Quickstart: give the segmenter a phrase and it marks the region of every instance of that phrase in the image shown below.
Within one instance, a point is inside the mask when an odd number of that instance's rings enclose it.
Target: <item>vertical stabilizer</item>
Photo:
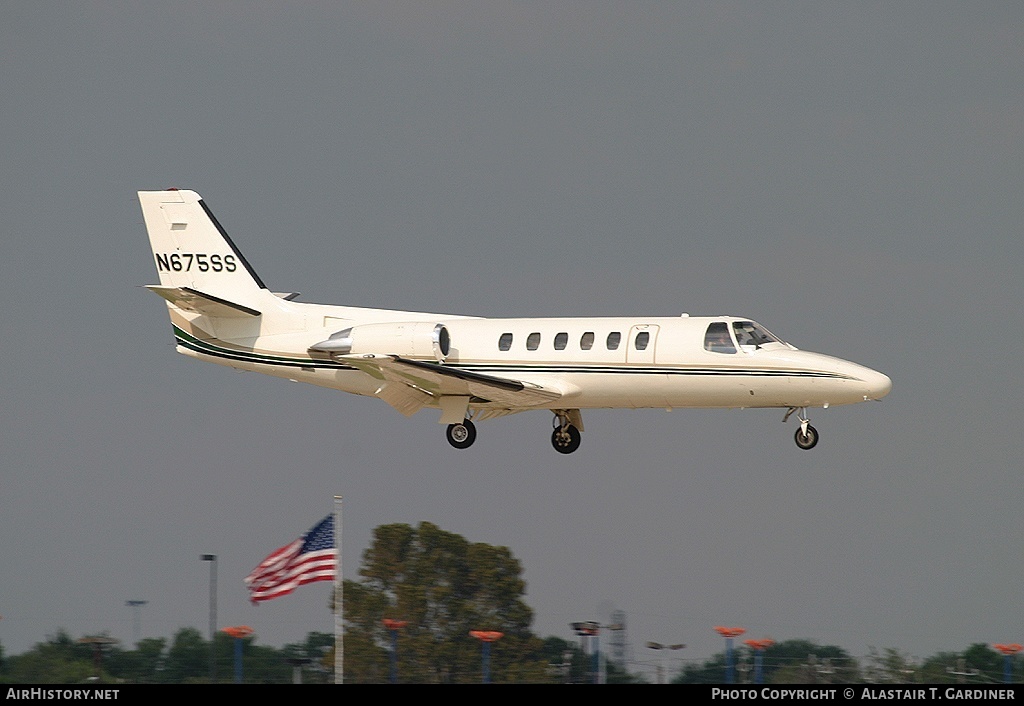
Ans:
[[[166,288],[187,288],[206,295],[245,305],[256,307],[266,294],[266,287],[236,247],[198,194],[187,190],[169,190],[165,191],[142,191],[138,193],[161,285]]]

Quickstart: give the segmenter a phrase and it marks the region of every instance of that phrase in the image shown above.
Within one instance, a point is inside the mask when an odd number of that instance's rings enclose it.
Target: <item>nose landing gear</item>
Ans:
[[[802,449],[808,450],[814,447],[818,441],[818,433],[813,426],[807,424],[805,430],[802,423],[800,430],[798,428],[794,436],[797,446]]]
[[[810,425],[806,413],[806,408],[802,408],[790,407],[784,417],[783,422],[786,422],[795,411],[800,422],[800,428],[796,430],[794,437],[796,443],[799,448],[806,450],[812,449],[817,445],[819,438],[818,432],[814,427]]]

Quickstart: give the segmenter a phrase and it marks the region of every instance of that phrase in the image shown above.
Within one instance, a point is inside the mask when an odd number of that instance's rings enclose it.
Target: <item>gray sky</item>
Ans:
[[[3,348],[0,419],[0,641],[9,654],[23,651],[58,628],[132,638],[129,599],[144,599],[142,634],[156,636],[207,623],[207,551],[220,555],[220,625],[251,624],[261,643],[279,645],[331,627],[326,584],[253,608],[241,580],[268,552],[306,531],[345,495],[344,562],[351,577],[376,525],[427,520],[471,540],[507,545],[523,563],[537,634],[571,637],[567,623],[625,610],[637,658],[645,640],[689,643],[688,658],[704,658],[723,647],[714,624],[744,625],[752,637],[807,638],[862,654],[872,645],[925,655],[978,642],[1020,641],[1022,392],[1016,365],[1021,316],[1024,9],[1019,3],[770,3],[423,2],[349,3],[6,3],[0,11]],[[381,402],[204,364],[176,355],[163,301],[137,286],[157,281],[135,192],[172,186],[198,190],[271,289],[302,292],[305,301],[493,316],[734,314],[754,318],[797,346],[850,359],[889,374],[895,389],[884,402],[812,412],[823,440],[812,453],[798,450],[780,411],[588,411],[582,450],[566,458],[551,450],[549,414],[538,412],[482,423],[473,449],[450,449],[433,413],[405,419]]]

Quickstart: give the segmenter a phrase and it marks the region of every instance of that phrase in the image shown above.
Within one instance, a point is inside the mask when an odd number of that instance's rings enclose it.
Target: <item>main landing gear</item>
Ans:
[[[554,415],[551,442],[555,450],[562,454],[569,454],[574,452],[579,448],[581,441],[582,420],[579,409],[571,410],[555,410]],[[446,438],[449,444],[455,448],[460,449],[468,448],[475,442],[477,435],[474,423],[467,418],[459,423],[449,424],[446,429]]]
[[[796,443],[799,448],[806,450],[812,449],[817,445],[819,438],[818,432],[814,427],[810,425],[806,413],[806,408],[802,408],[790,407],[784,417],[783,422],[786,422],[793,413],[797,412],[798,419],[800,423],[800,427],[796,431],[794,437]]]
[[[464,419],[463,422],[448,425],[446,431],[446,437],[449,443],[454,447],[458,449],[464,449],[469,447],[475,442],[477,434],[474,424],[468,419]]]
[[[555,450],[563,454],[569,454],[574,452],[579,448],[581,441],[581,432],[571,421],[578,421],[572,417],[579,417],[579,410],[564,411],[560,410],[555,412],[553,423],[554,430],[552,434],[551,441]]]

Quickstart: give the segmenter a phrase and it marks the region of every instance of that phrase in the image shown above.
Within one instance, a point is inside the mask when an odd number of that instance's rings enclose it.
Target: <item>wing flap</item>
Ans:
[[[453,366],[403,358],[390,355],[363,354],[333,356],[335,360],[342,361],[390,384],[404,384],[420,391],[436,397],[452,395],[467,396],[509,407],[532,407],[546,404],[563,397],[564,391],[548,386],[542,386],[531,382],[516,380],[466,371]]]
[[[421,390],[399,382],[385,382],[375,393],[377,397],[387,403],[406,417],[412,416],[423,407],[433,401],[433,396]]]

